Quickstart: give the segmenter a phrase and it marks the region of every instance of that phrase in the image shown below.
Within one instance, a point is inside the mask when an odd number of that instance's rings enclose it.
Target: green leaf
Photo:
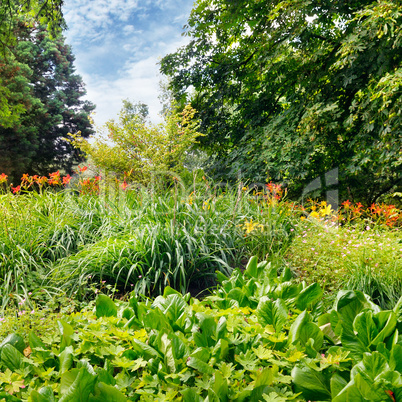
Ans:
[[[94,396],[91,395],[89,398],[89,402],[126,402],[127,400],[123,393],[116,388],[110,385],[108,385],[102,382],[98,382],[95,388]]]
[[[318,283],[313,283],[301,291],[301,292],[297,297],[295,302],[296,306],[296,308],[300,310],[304,310],[310,305],[320,299],[321,299],[323,293]]]
[[[61,352],[67,347],[71,345],[72,341],[71,336],[72,336],[74,332],[73,327],[64,321],[62,320],[58,320],[58,325],[61,335],[60,352]]]
[[[379,332],[378,334],[372,342],[373,345],[377,345],[385,341],[385,339],[389,337],[395,330],[397,325],[397,319],[396,314],[392,311],[382,311],[377,313],[372,317],[376,325]]]
[[[372,353],[363,353],[363,360],[354,366],[351,371],[351,376],[353,379],[356,374],[360,374],[368,383],[374,383],[376,377],[385,372],[390,370],[386,359],[383,355],[376,351]]]
[[[8,343],[3,346],[1,356],[1,360],[4,365],[12,371],[15,371],[21,368],[23,355],[13,346],[9,343]]]
[[[262,400],[264,392],[265,394],[267,390],[268,390],[274,379],[274,369],[269,367],[266,367],[259,372],[258,371],[257,377],[255,381],[254,388],[251,394],[250,399],[253,400],[258,401]]]
[[[343,388],[347,385],[348,381],[342,377],[339,373],[335,372],[332,376],[330,380],[331,399],[332,398],[333,399],[341,392]]]
[[[363,345],[367,347],[371,345],[372,340],[378,335],[378,331],[373,319],[373,311],[363,311],[357,315],[353,323],[353,327],[355,332],[357,332],[357,336]]]
[[[351,380],[340,392],[336,397],[332,399],[332,402],[365,402],[367,401],[362,395],[355,383],[356,379],[359,383],[360,382],[358,376],[355,380]]]
[[[46,349],[46,347],[44,343],[41,340],[35,333],[31,331],[29,334],[29,344],[32,350],[37,349]]]
[[[16,349],[22,353],[25,348],[25,343],[23,339],[20,335],[13,333],[14,334],[10,334],[5,338],[4,338],[0,345],[0,351],[6,344],[10,344],[16,348]]]
[[[205,400],[192,388],[188,388],[181,392],[181,393],[183,397],[183,402],[202,402]]]
[[[402,374],[402,345],[398,344],[397,344],[392,347],[391,354],[389,362],[389,365],[391,369],[397,371]]]
[[[59,354],[59,361],[60,369],[59,367],[60,374],[63,374],[71,368],[73,361],[73,348],[70,346],[65,348],[63,352]]]
[[[224,402],[228,401],[228,394],[229,390],[228,383],[227,379],[223,377],[221,373],[219,371],[215,371],[214,376],[214,381],[212,386],[214,391],[218,398],[218,400]]]
[[[304,398],[308,400],[321,401],[331,400],[331,394],[329,381],[322,372],[316,371],[309,367],[302,367],[302,368],[295,366],[291,373],[296,392],[301,392]]]
[[[190,356],[187,361],[187,366],[199,371],[200,373],[205,374],[211,375],[214,373],[214,369],[206,363],[198,358],[199,357]]]
[[[246,267],[245,272],[246,275],[251,278],[258,278],[258,259],[256,256],[252,256],[254,257],[251,257]]]
[[[97,318],[104,317],[117,317],[117,308],[115,304],[112,299],[105,295],[101,294],[99,294],[96,299],[96,305],[95,310],[96,316]]]
[[[347,291],[340,291],[338,294],[334,304],[334,308],[340,316],[346,327],[352,328],[355,317],[365,308],[369,308],[375,312],[379,312],[379,307],[375,305],[367,299],[366,295],[359,291],[345,290]]]
[[[40,389],[39,392],[35,390],[31,390],[30,397],[32,402],[54,402],[55,400],[53,391],[51,387],[49,386],[45,386]]]
[[[59,402],[87,402],[89,397],[90,393],[93,393],[96,376],[90,373],[86,367],[81,367],[80,369],[76,368],[63,374],[61,377],[60,389],[61,397]]]
[[[271,325],[274,327],[276,332],[278,332],[281,330],[287,319],[288,314],[288,310],[285,303],[282,299],[278,299],[274,302],[269,298],[267,296],[263,296],[260,300],[256,310],[256,314],[258,318],[260,324],[264,326]]]
[[[323,333],[316,324],[310,322],[311,319],[306,310],[299,315],[290,327],[288,339],[289,344],[295,344],[299,343],[305,347],[308,345],[313,347],[316,352],[319,352],[322,346],[323,342]],[[310,339],[314,342],[312,346],[309,342]],[[314,355],[309,357],[315,357]]]

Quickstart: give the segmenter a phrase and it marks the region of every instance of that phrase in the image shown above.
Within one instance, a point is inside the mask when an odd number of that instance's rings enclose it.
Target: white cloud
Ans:
[[[181,36],[181,27],[185,23],[192,6],[192,0],[65,0],[65,16],[69,29],[66,33],[67,42],[72,45],[76,60],[77,73],[83,77],[87,90],[87,99],[97,104],[95,122],[100,125],[112,118],[117,118],[122,105],[122,99],[128,98],[134,101],[141,101],[148,104],[152,121],[156,122],[160,121],[158,114],[161,108],[158,98],[158,91],[160,78],[158,63],[163,56],[174,51],[189,40]]]

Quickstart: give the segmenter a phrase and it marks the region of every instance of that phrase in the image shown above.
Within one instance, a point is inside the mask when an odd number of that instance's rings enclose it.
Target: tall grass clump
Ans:
[[[88,297],[90,286],[104,281],[114,287],[117,292],[133,291],[148,296],[158,294],[168,285],[184,292],[190,289],[195,292],[214,285],[216,271],[229,275],[232,269],[253,254],[268,259],[288,246],[292,237],[293,217],[291,207],[269,190],[257,192],[240,185],[233,189],[212,185],[206,181],[188,189],[176,183],[163,193],[147,188],[128,187],[125,191],[100,191],[87,193],[65,190],[55,192],[50,190],[2,195],[0,212],[2,224],[0,228],[0,260],[3,303],[7,304],[14,295],[24,299],[29,292],[32,298],[42,298],[62,292],[82,298]],[[252,223],[258,222],[258,229]]]

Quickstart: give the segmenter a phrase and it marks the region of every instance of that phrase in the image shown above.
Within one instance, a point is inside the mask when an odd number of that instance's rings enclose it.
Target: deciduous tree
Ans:
[[[370,201],[384,193],[401,185],[402,143],[402,83],[402,1],[336,0],[261,1],[257,0],[198,0],[194,6],[186,28],[191,43],[164,57],[161,63],[161,71],[171,77],[172,87],[178,97],[185,97],[187,89],[191,86],[196,90],[191,97],[192,105],[199,111],[202,123],[200,130],[208,135],[200,143],[213,155],[212,166],[218,174],[232,178],[238,175],[255,180],[263,180],[267,175],[276,180],[288,180],[292,188],[300,191],[309,181],[335,167],[340,169],[342,190]]]

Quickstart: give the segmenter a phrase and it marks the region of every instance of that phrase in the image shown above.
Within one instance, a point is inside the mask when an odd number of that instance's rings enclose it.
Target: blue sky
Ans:
[[[149,105],[151,121],[160,121],[158,114],[161,108],[158,98],[158,86],[162,77],[159,73],[158,61],[165,55],[187,43],[188,39],[181,35],[193,4],[193,0],[64,0],[64,13],[68,28],[64,33],[67,43],[71,45],[76,59],[75,64],[77,73],[82,76],[88,93],[86,98],[96,104],[95,123],[99,125],[112,118],[117,118],[121,105],[121,100],[128,98],[134,101],[141,101]]]

